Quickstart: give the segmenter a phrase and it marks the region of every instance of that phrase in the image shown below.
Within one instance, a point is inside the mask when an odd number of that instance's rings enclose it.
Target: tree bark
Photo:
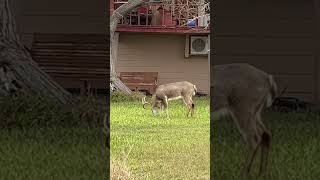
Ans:
[[[12,12],[12,6],[9,2],[9,0],[0,0],[0,69],[4,73],[0,73],[0,95],[6,95],[14,93],[17,91],[22,91],[28,93],[40,94],[40,95],[49,97],[56,101],[56,102],[60,104],[64,104],[72,102],[72,97],[70,93],[69,93],[52,79],[52,78],[39,68],[32,58],[29,52],[22,44],[19,40],[16,30],[15,19],[14,15]]]
[[[118,42],[117,36],[115,36],[115,33],[119,20],[126,15],[135,8],[143,4],[143,3],[147,3],[150,1],[148,0],[128,0],[128,3],[121,5],[118,9],[114,10],[112,15],[110,18],[110,42],[111,47],[113,47],[113,44]],[[117,61],[117,54],[115,48],[112,48],[110,50],[110,83],[114,83],[113,84],[117,90],[118,89],[126,93],[130,94],[131,90],[125,85],[124,85],[122,81],[117,77],[115,68]],[[161,2],[166,3],[171,3],[171,0],[164,0]]]
[[[117,76],[115,68],[118,56],[118,49],[119,33],[115,32],[112,37],[113,41],[111,44],[111,48],[110,51],[112,52],[110,57],[111,57],[112,60],[110,62],[110,76],[111,74],[110,82],[113,83],[113,84],[115,88],[124,92],[128,94],[132,93],[131,92],[131,90],[127,87],[121,81]]]
[[[117,61],[117,53],[118,35],[115,35],[115,33],[119,20],[128,13],[138,6],[147,1],[145,0],[129,0],[128,3],[122,5],[114,11],[110,19],[110,43],[111,47],[110,52],[110,81],[115,87],[115,88],[128,94],[132,92],[117,76],[115,68]]]

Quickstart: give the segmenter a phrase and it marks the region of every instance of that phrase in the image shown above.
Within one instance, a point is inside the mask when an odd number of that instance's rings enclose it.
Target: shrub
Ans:
[[[23,129],[25,128],[38,127],[48,127],[65,126],[69,127],[82,126],[97,127],[101,121],[106,111],[106,106],[105,99],[102,101],[100,101],[96,98],[91,96],[87,97],[82,97],[73,104],[71,104],[64,106],[60,106],[55,103],[47,98],[36,95],[19,94],[15,97],[0,97],[0,128],[12,128],[19,127]]]
[[[144,94],[140,92],[132,92],[131,94],[127,94],[121,91],[115,91],[111,93],[111,98],[110,96],[111,102],[117,102],[130,101],[128,102],[137,101],[141,101],[141,100],[144,96]]]

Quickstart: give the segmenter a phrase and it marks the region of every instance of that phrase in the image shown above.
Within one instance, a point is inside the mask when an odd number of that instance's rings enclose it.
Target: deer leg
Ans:
[[[183,98],[183,100],[185,104],[188,109],[186,117],[187,116],[188,118],[191,110],[190,103],[188,98]]]
[[[158,109],[159,107],[159,111],[160,117],[163,112],[164,107],[163,106],[163,102],[162,101],[158,101],[157,104]]]
[[[164,111],[164,105],[161,101],[160,106],[161,111]]]
[[[185,99],[186,98],[182,98],[183,101],[186,107],[188,108],[188,105]],[[186,115],[188,118],[188,111]]]
[[[258,150],[260,146],[260,136],[256,133],[249,135],[246,140],[248,142],[249,152],[246,161],[245,166],[243,172],[243,174],[246,178],[250,173],[250,169],[251,171],[252,164],[254,160]]]
[[[261,144],[262,142],[261,148],[262,146],[261,157],[261,161],[259,174],[260,176],[264,176],[266,174],[267,170],[268,160],[269,156],[270,146],[271,137],[269,133],[267,132],[263,132],[262,136],[260,137],[262,137],[262,141]]]
[[[246,142],[247,144],[248,149],[248,153],[243,171],[243,176],[248,177],[250,173],[251,167],[254,160],[257,152],[260,145],[261,140],[261,136],[258,134],[258,130],[256,126],[256,120],[254,114],[249,112],[243,111],[239,109],[237,110],[233,110],[231,114],[232,117],[238,127],[239,130],[242,136]]]
[[[164,110],[166,111],[166,115],[167,119],[170,119],[168,109],[168,99],[166,95],[163,101]]]
[[[191,117],[193,117],[194,111],[194,106],[195,108],[191,95],[190,97],[191,111]]]
[[[268,158],[270,149],[271,139],[271,133],[267,130],[262,121],[261,118],[260,114],[258,115],[257,116],[257,124],[260,130],[261,140],[261,158],[259,174],[260,176],[264,176],[266,174],[267,170]]]
[[[164,106],[162,102],[160,102],[160,110],[162,114],[164,110]]]

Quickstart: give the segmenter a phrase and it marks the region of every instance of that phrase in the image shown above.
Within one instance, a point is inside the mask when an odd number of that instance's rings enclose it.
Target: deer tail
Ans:
[[[267,107],[270,107],[273,103],[273,102],[277,96],[278,92],[278,90],[277,85],[272,75],[269,75],[268,78],[269,85],[270,89],[269,88],[269,93],[267,101]]]

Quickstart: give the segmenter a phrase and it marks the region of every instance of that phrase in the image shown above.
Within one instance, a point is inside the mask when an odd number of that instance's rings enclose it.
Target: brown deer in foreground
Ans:
[[[260,175],[265,175],[267,168],[267,164],[271,141],[271,134],[262,122],[261,115],[262,110],[266,107],[270,107],[277,94],[277,86],[273,76],[262,71],[248,64],[236,63],[234,64],[216,65],[211,69],[212,73],[211,85],[212,89],[211,96],[211,111],[213,108],[213,119],[221,117],[220,115],[227,113],[232,117],[248,147],[249,151],[243,171],[243,176],[248,176],[254,159],[256,155],[258,148],[261,147]]]
[[[155,117],[158,113],[157,109],[160,107],[160,109],[166,111],[166,117],[169,118],[168,107],[168,102],[172,100],[182,99],[184,103],[187,107],[188,108],[187,117],[191,114],[191,116],[193,116],[194,108],[192,97],[196,94],[197,90],[196,86],[193,84],[189,82],[185,81],[180,81],[182,82],[177,82],[166,84],[160,85],[156,88],[155,92],[152,97],[151,102],[147,102],[146,100],[146,96],[142,98],[143,107],[144,109],[146,104],[150,104],[152,108],[152,112]]]

